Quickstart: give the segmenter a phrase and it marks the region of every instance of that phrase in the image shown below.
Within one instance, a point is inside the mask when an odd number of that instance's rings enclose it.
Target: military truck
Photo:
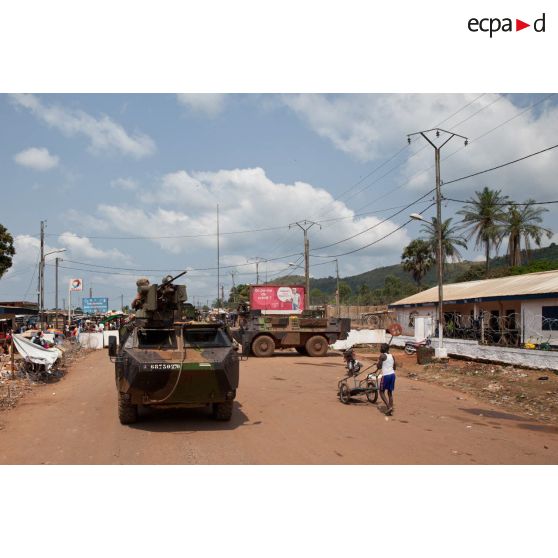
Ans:
[[[250,308],[240,313],[239,320],[239,327],[232,330],[233,337],[241,345],[244,354],[252,354],[257,357],[271,357],[276,349],[285,349],[294,348],[301,354],[315,357],[327,355],[329,345],[340,339],[346,339],[350,328],[350,318],[325,317],[322,312],[303,310],[305,303],[305,290],[303,286],[253,285],[250,288]]]
[[[192,306],[186,303],[186,285],[175,285],[173,281],[182,275],[165,277],[160,285],[152,284],[146,279],[137,280],[138,293],[132,304],[136,316],[119,330],[120,345],[114,337],[109,338],[109,354],[115,365],[115,376],[118,395],[118,416],[122,424],[130,424],[138,421],[138,406],[158,408],[182,408],[211,406],[213,416],[216,420],[227,421],[231,419],[239,380],[239,358],[230,333],[222,323],[204,323],[195,320]]]

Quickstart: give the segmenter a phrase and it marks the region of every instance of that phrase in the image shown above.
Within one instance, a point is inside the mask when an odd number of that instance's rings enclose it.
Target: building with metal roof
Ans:
[[[544,345],[558,345],[558,270],[465,282],[444,285],[444,334],[449,337],[455,336],[503,345],[520,346],[525,344]],[[417,317],[431,320],[431,330],[436,330],[436,309],[438,302],[438,290],[437,286],[389,304],[390,309],[395,310],[399,321],[409,335],[414,332],[414,324]]]

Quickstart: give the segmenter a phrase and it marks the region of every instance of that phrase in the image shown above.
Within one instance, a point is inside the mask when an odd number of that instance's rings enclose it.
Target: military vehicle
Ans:
[[[196,321],[192,305],[186,303],[186,287],[173,282],[185,272],[174,277],[166,276],[160,285],[152,284],[146,279],[137,280],[138,293],[131,306],[136,312],[134,318],[119,330],[119,346],[115,337],[109,338],[109,355],[115,364],[116,385],[118,392],[118,414],[121,424],[130,424],[138,421],[138,409],[140,405],[156,408],[185,408],[211,405],[213,417],[217,420],[227,421],[231,419],[236,391],[239,381],[239,359],[231,335],[222,323],[205,323]]]
[[[305,288],[301,286],[288,287],[276,285],[251,285],[250,290],[250,309],[245,308],[239,315],[239,327],[232,331],[233,337],[241,345],[244,354],[252,354],[257,357],[271,357],[276,349],[285,349],[294,348],[301,354],[315,357],[327,355],[329,345],[340,339],[346,339],[350,328],[350,318],[325,317],[321,312],[302,310],[305,303]]]

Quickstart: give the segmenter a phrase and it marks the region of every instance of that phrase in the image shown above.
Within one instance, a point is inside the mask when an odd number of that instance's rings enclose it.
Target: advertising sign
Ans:
[[[84,313],[89,314],[105,313],[108,312],[108,298],[102,297],[95,297],[91,298],[82,298],[82,308]]]
[[[252,310],[260,310],[264,313],[275,314],[300,314],[304,310],[305,300],[304,286],[272,286],[268,285],[262,286],[257,285],[250,288],[250,306]]]
[[[71,292],[76,291],[82,291],[83,289],[83,283],[82,279],[78,278],[75,278],[70,280],[70,290]]]

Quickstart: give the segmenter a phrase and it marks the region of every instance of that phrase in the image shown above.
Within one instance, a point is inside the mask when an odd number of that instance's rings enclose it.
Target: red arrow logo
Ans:
[[[530,24],[523,22],[522,20],[516,19],[516,31],[519,31],[524,29],[531,26],[530,25]]]

